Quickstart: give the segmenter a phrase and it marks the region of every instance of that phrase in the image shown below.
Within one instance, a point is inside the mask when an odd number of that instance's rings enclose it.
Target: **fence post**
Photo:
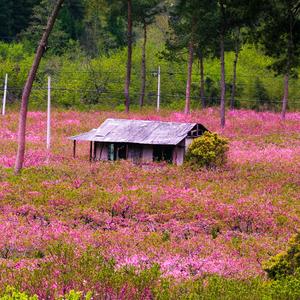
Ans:
[[[160,109],[160,101],[161,85],[161,70],[159,65],[158,70],[158,79],[157,94],[157,113]]]
[[[4,116],[6,112],[6,108],[7,92],[8,78],[8,74],[6,74],[5,77],[4,91],[3,98],[2,114]]]
[[[51,144],[51,78],[49,75],[48,80],[48,97],[47,114],[47,150],[50,150]]]

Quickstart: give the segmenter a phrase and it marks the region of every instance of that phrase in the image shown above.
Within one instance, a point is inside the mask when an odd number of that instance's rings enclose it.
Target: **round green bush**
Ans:
[[[300,274],[300,233],[298,233],[289,240],[288,246],[286,250],[272,257],[267,261],[263,263],[263,268],[267,273],[269,278],[275,279],[290,275]]]
[[[193,167],[200,167],[198,168],[207,167],[212,168],[216,167],[220,167],[224,165],[226,161],[227,153],[229,148],[228,145],[228,140],[219,136],[218,134],[206,131],[203,135],[193,140],[188,149],[185,159],[185,163]]]

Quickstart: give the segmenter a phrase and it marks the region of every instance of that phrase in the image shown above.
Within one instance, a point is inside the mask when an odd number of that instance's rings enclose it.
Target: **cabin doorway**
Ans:
[[[173,161],[173,153],[174,147],[172,146],[164,146],[158,145],[160,146],[154,146],[153,151],[153,161],[160,162],[164,161],[170,163],[174,162]]]

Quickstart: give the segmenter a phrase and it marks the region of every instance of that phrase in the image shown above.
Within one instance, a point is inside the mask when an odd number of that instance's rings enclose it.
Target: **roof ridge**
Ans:
[[[126,121],[133,121],[152,122],[167,123],[180,124],[200,124],[202,123],[194,122],[181,122],[171,121],[155,120],[136,119],[117,118],[107,118],[100,126],[104,123],[109,120]]]

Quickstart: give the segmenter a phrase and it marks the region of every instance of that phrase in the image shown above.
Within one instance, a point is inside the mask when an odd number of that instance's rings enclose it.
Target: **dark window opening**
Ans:
[[[108,149],[108,158],[111,162],[112,161],[123,159],[127,159],[127,145],[125,144],[119,144],[115,143],[117,144],[109,144]]]
[[[200,136],[203,135],[204,132],[207,131],[205,127],[204,128],[201,124],[197,124],[188,134],[188,137],[192,137],[195,138]]]
[[[169,163],[172,163],[173,159],[173,147],[171,146],[154,146],[153,151],[153,161],[162,162],[160,161],[165,161]]]
[[[119,144],[115,145],[115,152],[116,160],[125,159],[127,159],[127,146],[124,144]]]
[[[131,158],[133,162],[137,164],[141,162],[142,156],[142,147],[139,145],[133,145],[130,150],[131,154]]]

